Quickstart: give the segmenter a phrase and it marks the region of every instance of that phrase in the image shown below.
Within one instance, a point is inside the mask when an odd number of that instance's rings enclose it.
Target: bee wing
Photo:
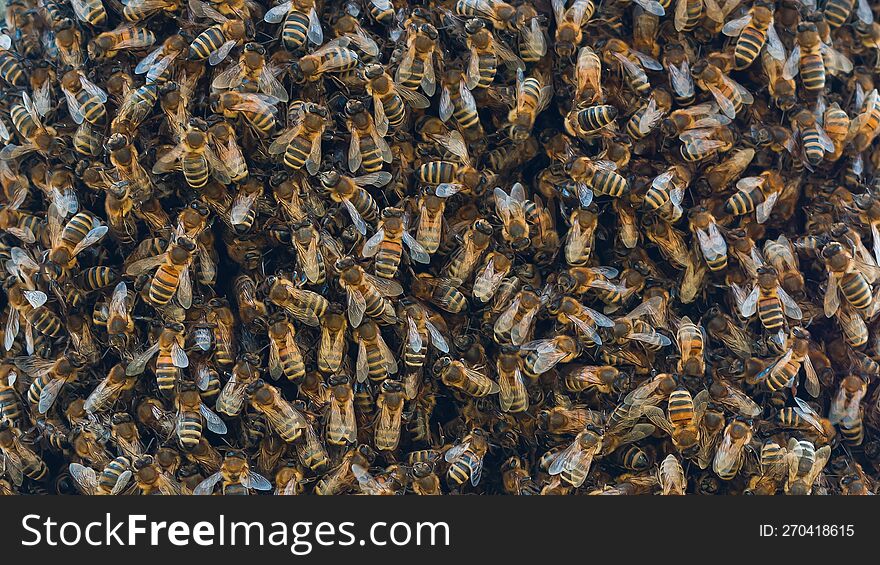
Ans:
[[[551,4],[553,10],[557,25],[561,25],[565,21],[566,11],[565,5],[567,0],[552,0]]]
[[[759,224],[766,222],[769,218],[773,208],[779,197],[779,192],[773,192],[767,196],[763,202],[759,203],[756,207],[756,219]]]
[[[178,161],[185,151],[185,147],[181,144],[178,144],[177,146],[162,155],[153,166],[152,171],[155,174],[161,174],[170,172],[179,168]]]
[[[819,416],[816,413],[805,401],[797,397],[793,397],[798,407],[795,407],[795,412],[808,423],[818,430],[819,432],[824,433],[824,429],[819,420]]]
[[[725,16],[730,11],[726,9],[726,5],[724,10],[716,0],[704,0],[704,4],[706,8],[706,13],[709,19],[717,23],[723,23]]]
[[[786,80],[791,80],[798,75],[800,68],[800,46],[796,43],[793,49],[783,67],[782,77]]]
[[[745,293],[741,291],[741,288],[734,284],[734,291],[737,295],[737,300],[742,318],[749,318],[755,313],[760,291],[759,287],[755,286],[749,295],[742,297]]]
[[[398,365],[396,361],[394,353],[390,349],[380,334],[377,334],[377,342],[385,360],[387,371],[391,374],[396,374],[398,371]]]
[[[793,357],[793,350],[789,348],[783,356],[782,356],[773,364],[768,373],[768,375],[773,376],[777,376],[785,367],[789,363]]]
[[[205,419],[209,430],[220,435],[225,435],[227,432],[227,427],[224,421],[204,404],[200,404],[199,411]]]
[[[826,69],[830,72],[847,74],[851,72],[853,68],[853,64],[852,61],[840,52],[829,46],[823,43],[822,46],[823,57],[825,61]]]
[[[276,380],[282,375],[282,369],[278,345],[278,342],[274,339],[269,339],[269,353],[268,366],[271,377]]]
[[[645,68],[656,71],[662,71],[663,69],[662,65],[655,59],[644,53],[630,48],[630,53],[634,55]]]
[[[361,383],[366,381],[369,373],[369,365],[367,359],[367,353],[365,344],[363,340],[359,340],[358,355],[356,361],[356,374],[357,382]]]
[[[38,404],[38,412],[41,414],[45,414],[51,407],[54,403],[63,387],[66,383],[66,379],[60,379],[56,378],[51,380],[40,392]]]
[[[639,132],[646,135],[651,132],[664,116],[663,110],[657,107],[656,100],[652,97],[649,101],[645,111],[639,121],[638,128]]]
[[[407,316],[408,331],[407,336],[407,343],[410,349],[415,352],[420,352],[424,345],[417,325],[411,316]]]
[[[71,253],[71,256],[75,256],[82,251],[100,240],[108,232],[109,228],[103,225],[92,228],[87,234],[74,248]]]
[[[714,97],[723,113],[731,119],[735,119],[736,115],[736,110],[733,102],[723,93],[716,87],[712,85],[707,85],[708,89]]]
[[[122,492],[128,485],[133,475],[131,470],[128,469],[118,475],[117,480],[110,492],[111,495],[117,495]]]
[[[109,306],[109,311],[110,315],[127,316],[126,300],[128,295],[126,283],[123,281],[118,283],[114,290]]]
[[[424,73],[420,82],[420,84],[426,95],[433,96],[436,88],[436,79],[434,67],[434,56],[432,51],[426,58],[424,64]]]
[[[729,37],[738,37],[743,28],[745,28],[752,20],[752,13],[750,12],[743,17],[728,21],[722,28],[722,33]]]
[[[426,327],[430,336],[432,345],[441,352],[445,353],[449,353],[449,347],[444,337],[440,331],[430,320],[426,319]]]
[[[444,86],[442,90],[441,96],[438,109],[438,114],[441,120],[446,123],[452,115],[454,110],[448,86]]]
[[[4,347],[5,351],[10,351],[19,332],[20,326],[19,315],[17,311],[10,307],[5,327],[4,340]]]
[[[856,14],[858,18],[863,24],[868,25],[872,25],[874,22],[874,18],[870,3],[866,0],[857,0],[856,9]]]
[[[68,90],[63,88],[63,90],[68,107],[69,114],[76,124],[82,124],[85,118],[79,102],[73,94]]]
[[[236,44],[236,40],[228,40],[218,48],[210,53],[208,59],[210,65],[215,66],[222,62],[229,54]]]
[[[316,45],[321,45],[324,40],[322,27],[316,11],[313,5],[309,12],[309,28],[308,26],[307,36],[310,41]]]
[[[237,86],[241,83],[241,79],[242,67],[240,63],[235,63],[219,74],[215,76],[211,84],[212,88],[219,90],[224,90],[233,88]]]
[[[112,386],[108,384],[108,380],[104,379],[99,383],[86,399],[83,406],[86,413],[91,414],[96,412],[96,407],[102,405],[116,394],[118,390],[122,387],[124,383]]]
[[[133,376],[141,374],[149,361],[159,350],[159,345],[158,342],[143,352],[135,356],[126,368],[126,376]]]
[[[475,47],[470,48],[470,57],[467,69],[465,75],[465,84],[470,91],[477,86],[481,79],[479,61],[479,53]]]
[[[776,30],[775,26],[771,23],[767,30],[767,39],[766,46],[768,54],[774,59],[784,63],[786,60],[786,55],[785,48]]]
[[[90,23],[89,17],[91,14],[90,4],[84,0],[70,0],[70,3],[76,17],[82,22],[88,24]]]
[[[514,345],[521,345],[525,340],[529,332],[533,320],[539,309],[540,308],[533,308],[524,314],[518,324],[514,325],[511,329],[511,343]]]
[[[725,384],[727,392],[723,403],[732,407],[742,415],[748,417],[756,417],[761,414],[762,408],[746,394],[738,389]]]
[[[840,304],[840,298],[838,290],[839,278],[837,274],[829,270],[827,288],[824,297],[824,312],[826,316],[830,318],[832,316],[838,311]]]
[[[390,279],[385,279],[377,277],[368,273],[364,273],[364,276],[367,281],[374,286],[379,293],[386,297],[395,297],[403,294],[403,288],[397,281]]]
[[[348,165],[351,172],[355,172],[360,168],[362,161],[362,156],[360,148],[360,137],[357,128],[351,127],[351,136],[348,154]]]
[[[619,53],[614,53],[614,55],[619,61],[626,72],[628,74],[635,80],[648,82],[647,76],[641,67],[640,67],[624,56]]]
[[[370,173],[359,176],[353,179],[358,186],[364,186],[369,185],[379,187],[386,185],[392,180],[392,175],[386,171],[380,171],[378,172]]]
[[[362,235],[366,235],[367,230],[367,226],[360,214],[351,202],[347,199],[343,199],[343,203],[346,209],[347,209],[352,220],[359,233]]]
[[[218,471],[205,479],[193,489],[193,495],[210,495],[213,491],[214,487],[222,480],[222,474]]]
[[[422,244],[417,241],[409,232],[403,231],[403,241],[406,245],[408,247],[410,256],[413,261],[424,264],[429,264],[431,259],[429,254]]]
[[[371,133],[371,136],[376,146],[380,151],[382,157],[385,162],[390,163],[393,161],[393,153],[390,147],[383,137],[387,132],[388,123],[385,123],[385,131],[380,132],[376,127]]]
[[[526,45],[531,52],[538,54],[542,57],[546,54],[547,50],[546,40],[538,18],[533,18],[530,22],[529,26],[523,29],[523,38]]]
[[[191,276],[189,270],[189,265],[180,272],[178,287],[176,294],[177,302],[185,309],[189,309],[192,304],[192,287]]]
[[[293,2],[289,0],[278,5],[268,10],[264,16],[264,21],[268,23],[276,24],[282,21],[290,11]]]
[[[406,103],[413,108],[418,109],[422,109],[430,107],[430,100],[425,96],[418,92],[400,85],[395,85],[395,90]]]
[[[582,332],[592,341],[598,346],[602,345],[602,341],[600,336],[596,330],[590,324],[579,318],[574,316],[568,316],[568,318],[576,328]]]
[[[255,472],[251,471],[242,479],[242,485],[248,488],[263,491],[268,491],[273,489],[272,484],[265,477]]]
[[[9,35],[4,33],[5,34],[0,34],[0,49],[6,50],[10,50],[12,46],[12,39]]]
[[[160,254],[133,262],[126,269],[126,275],[131,276],[137,276],[147,271],[157,267],[163,263],[166,257],[166,253],[160,253]]]
[[[371,57],[378,57],[380,52],[379,47],[376,43],[360,26],[354,33],[347,33],[346,36],[350,38],[353,45],[362,51],[367,55]]]
[[[555,342],[552,340],[541,340],[549,343],[551,345],[540,345],[536,350],[537,354],[533,366],[534,373],[542,374],[548,371],[558,364],[567,354],[565,351],[555,347]]]
[[[790,318],[798,320],[802,319],[803,315],[801,308],[797,304],[785,291],[781,286],[778,286],[776,290],[782,304],[786,316]]]
[[[556,456],[548,471],[550,475],[557,475],[567,471],[571,471],[580,468],[588,469],[592,462],[593,456],[591,452],[582,450],[578,444],[578,440],[575,441]],[[573,485],[579,487],[581,484]]]
[[[94,495],[97,488],[97,476],[95,470],[78,463],[71,463],[68,468],[70,476],[74,479],[77,485],[84,494],[89,495]]]
[[[353,327],[359,327],[366,309],[366,302],[361,292],[355,288],[347,287],[348,311],[349,320]]]
[[[519,391],[516,389],[524,389],[525,387],[521,371],[517,368],[511,378],[499,375],[499,403],[502,410],[506,412],[510,410],[513,405],[515,397]]]
[[[38,308],[46,303],[49,297],[42,291],[31,290],[27,290],[22,293],[33,308]]]

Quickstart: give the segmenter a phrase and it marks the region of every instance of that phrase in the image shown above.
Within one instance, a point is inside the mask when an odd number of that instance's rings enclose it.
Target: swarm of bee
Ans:
[[[874,494],[880,465],[880,175],[880,83],[880,4],[863,0],[609,0],[448,0],[421,4],[395,0],[188,0],[8,0],[0,43],[0,259],[4,267],[0,373],[0,490],[5,494],[676,494]]]

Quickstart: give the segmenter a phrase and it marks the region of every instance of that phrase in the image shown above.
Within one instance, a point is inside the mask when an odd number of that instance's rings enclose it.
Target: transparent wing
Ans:
[[[224,435],[227,433],[227,428],[225,422],[216,414],[206,406],[204,404],[200,404],[199,409],[200,412],[205,419],[209,430],[217,434]]]

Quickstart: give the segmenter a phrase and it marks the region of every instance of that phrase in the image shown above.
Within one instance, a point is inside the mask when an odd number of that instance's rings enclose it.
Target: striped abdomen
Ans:
[[[178,375],[178,368],[174,366],[170,351],[165,351],[160,349],[159,354],[157,358],[155,371],[157,383],[159,390],[166,393],[170,393],[174,389]]]
[[[184,266],[166,262],[161,265],[150,283],[149,298],[155,305],[162,306],[168,304],[178,288],[181,273]]]
[[[858,272],[852,272],[842,275],[840,282],[840,288],[847,301],[854,307],[858,309],[863,309],[868,307],[872,301],[872,297],[871,288],[864,276]]]
[[[305,44],[309,25],[309,18],[308,14],[295,10],[291,10],[285,18],[281,33],[282,42],[287,49],[291,51],[296,51]]]
[[[774,330],[782,327],[784,322],[784,317],[780,300],[773,294],[768,296],[761,296],[758,301],[757,308],[758,316],[764,328],[768,330]]]
[[[752,25],[747,25],[742,31],[737,41],[734,53],[735,68],[739,69],[743,69],[752,64],[760,52],[766,41],[767,35],[767,30],[762,30]]]
[[[197,446],[202,436],[203,427],[201,414],[199,412],[186,410],[181,412],[178,418],[176,432],[181,446],[185,448],[191,449]]]

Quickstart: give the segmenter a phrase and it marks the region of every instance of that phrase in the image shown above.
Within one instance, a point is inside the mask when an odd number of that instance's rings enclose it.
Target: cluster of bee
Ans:
[[[880,466],[880,198],[878,134],[880,130],[880,4],[860,0],[609,0],[452,0],[417,3],[394,0],[121,0],[7,0],[0,54],[0,260],[4,266],[0,374],[0,493],[169,494],[450,494],[873,494]]]

